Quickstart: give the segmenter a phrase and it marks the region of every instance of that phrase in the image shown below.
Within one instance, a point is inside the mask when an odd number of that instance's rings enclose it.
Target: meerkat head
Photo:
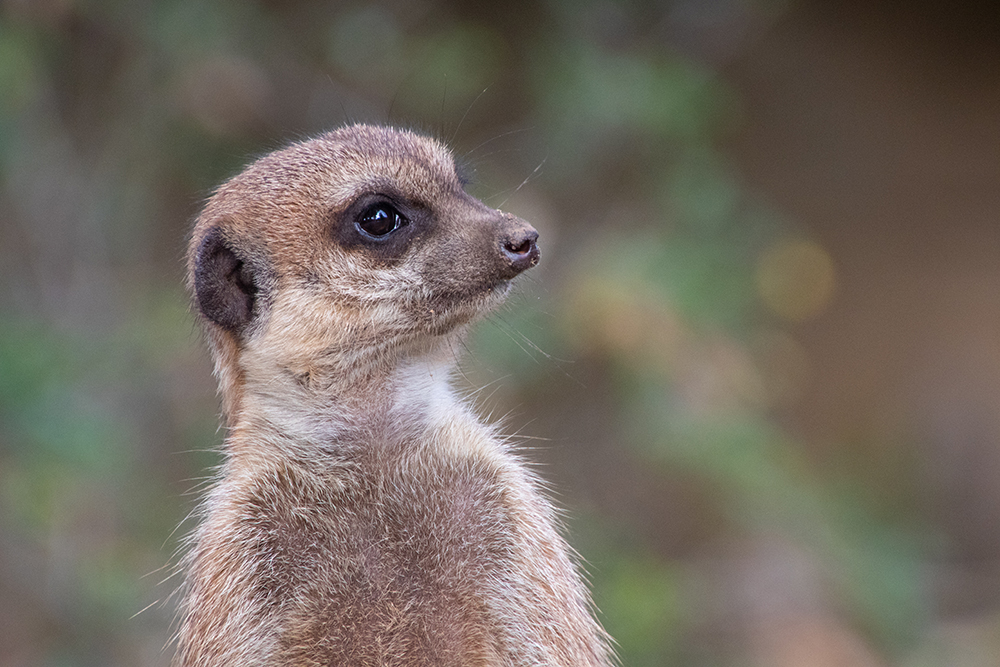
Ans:
[[[481,203],[464,191],[449,151],[436,141],[407,131],[360,125],[340,129],[263,157],[217,190],[196,222],[188,253],[188,280],[196,306],[205,322],[228,417],[232,418],[248,385],[274,384],[276,379],[292,379],[305,386],[375,376],[407,356],[445,349],[452,334],[502,301],[514,277],[538,263],[537,232],[526,222]]]

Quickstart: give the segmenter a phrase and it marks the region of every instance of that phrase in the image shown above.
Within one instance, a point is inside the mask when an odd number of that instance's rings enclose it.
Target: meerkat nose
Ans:
[[[502,253],[510,263],[515,275],[538,264],[540,254],[536,241],[538,237],[538,233],[532,226],[525,224],[511,231],[502,242]]]

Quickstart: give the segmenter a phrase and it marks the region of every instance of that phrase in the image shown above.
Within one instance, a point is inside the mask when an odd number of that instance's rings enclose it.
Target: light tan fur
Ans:
[[[437,142],[407,131],[352,125],[261,158],[216,191],[196,223],[189,250],[189,281],[213,354],[228,432],[220,478],[206,497],[188,559],[175,666],[270,665],[610,665],[609,642],[592,615],[587,594],[536,480],[494,428],[481,422],[448,385],[466,325],[502,302],[514,276],[538,262],[533,229],[518,218],[489,208],[463,192],[450,153]],[[358,233],[359,205],[387,194],[400,210],[411,214],[397,242]]]

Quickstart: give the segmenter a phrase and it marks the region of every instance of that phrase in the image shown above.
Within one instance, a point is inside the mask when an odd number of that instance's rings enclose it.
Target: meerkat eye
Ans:
[[[371,206],[364,210],[357,222],[357,226],[368,235],[375,237],[384,237],[409,223],[407,218],[392,206],[385,203],[379,203]]]

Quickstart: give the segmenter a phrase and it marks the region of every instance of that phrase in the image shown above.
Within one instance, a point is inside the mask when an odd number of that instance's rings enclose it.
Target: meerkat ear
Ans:
[[[254,313],[254,306],[259,290],[259,282],[251,266],[239,258],[223,235],[219,227],[212,227],[199,244],[195,257],[194,276],[194,288],[198,307],[203,315],[216,324],[234,333],[240,333],[250,322]]]

